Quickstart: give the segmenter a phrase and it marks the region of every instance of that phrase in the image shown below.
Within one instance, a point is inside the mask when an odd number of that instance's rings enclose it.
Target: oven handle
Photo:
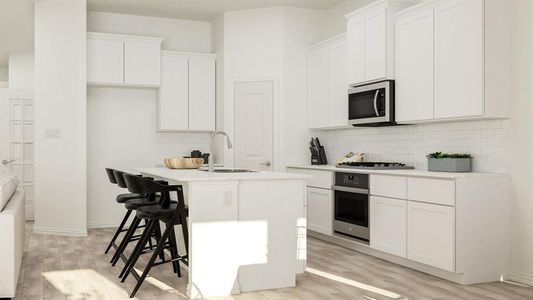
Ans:
[[[378,91],[377,89],[374,97],[374,103],[373,101],[374,106],[374,109],[377,117],[379,117],[380,116],[378,111],[377,104],[377,100],[379,93],[379,88]]]
[[[334,185],[333,187],[332,185],[332,190],[345,192],[363,194],[369,194],[369,190],[367,189],[356,188]]]

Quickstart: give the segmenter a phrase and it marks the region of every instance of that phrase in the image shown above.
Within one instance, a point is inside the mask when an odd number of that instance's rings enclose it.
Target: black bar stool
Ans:
[[[180,256],[178,252],[174,229],[174,225],[181,225],[186,249],[188,250],[189,245],[187,219],[188,212],[185,206],[182,186],[178,185],[166,185],[156,181],[128,174],[122,174],[130,193],[161,193],[161,198],[158,205],[143,206],[138,208],[136,214],[136,218],[147,220],[147,225],[133,253],[126,264],[126,270],[122,277],[123,283],[131,272],[137,275],[134,267],[139,257],[142,253],[153,231],[158,229],[155,226],[161,222],[165,223],[165,229],[149,261],[129,298],[134,297],[152,267],[167,262],[172,262],[174,270],[181,278],[180,263],[181,262],[188,266],[188,255]],[[171,255],[171,261],[155,262],[158,256],[163,252],[165,248],[169,248]],[[171,201],[170,196],[170,192],[176,192],[177,196],[177,201]]]
[[[112,266],[115,266],[119,259],[122,258],[125,262],[127,259],[123,254],[129,242],[140,239],[140,236],[134,236],[137,229],[145,227],[147,225],[140,225],[141,219],[135,216],[134,217],[121,242],[117,248],[111,260]],[[132,199],[125,201],[124,205],[127,210],[127,214],[143,206],[158,205],[158,198],[155,193],[132,193],[135,194],[143,194],[147,196],[143,198]],[[114,169],[113,173],[118,186],[127,188],[123,175],[125,173]],[[156,240],[159,240],[160,235],[160,231],[154,231],[149,240],[150,246],[152,248],[152,236],[155,236]],[[142,177],[137,175],[132,175],[140,178]],[[160,256],[164,259],[164,253]]]
[[[113,246],[116,249],[118,246],[114,243],[118,237],[120,233],[128,231],[124,227],[131,214],[132,210],[127,210],[127,211],[115,233],[112,238],[105,251],[106,255]],[[117,195],[116,200],[117,203],[122,204],[129,200],[147,198],[147,194],[127,193]],[[118,184],[114,174],[115,170],[110,168],[105,168],[110,183],[114,184]]]

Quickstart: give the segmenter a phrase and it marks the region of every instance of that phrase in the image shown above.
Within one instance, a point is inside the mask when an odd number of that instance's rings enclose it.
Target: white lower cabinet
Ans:
[[[328,235],[333,235],[333,197],[332,190],[308,187],[307,190],[307,228],[310,230]]]
[[[370,196],[370,247],[384,252],[403,257],[407,256],[406,236],[407,208],[407,201],[403,200],[374,196]]]
[[[455,207],[409,201],[407,205],[407,258],[411,260],[449,271],[455,272]]]

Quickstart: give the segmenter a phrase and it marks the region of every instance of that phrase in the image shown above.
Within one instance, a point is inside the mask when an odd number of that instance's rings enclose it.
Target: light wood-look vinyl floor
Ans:
[[[259,299],[263,300],[300,299],[362,299],[366,300],[397,299],[481,299],[485,300],[522,299],[533,299],[533,288],[502,282],[498,282],[469,286],[463,286],[347,249],[312,238],[308,238],[308,271],[297,276],[297,286],[293,288],[246,293],[218,299]],[[89,237],[79,238],[34,234],[32,230],[33,223],[27,223],[26,231],[27,235],[16,299],[127,299],[135,283],[131,276],[125,283],[121,283],[117,277],[122,267],[122,261],[115,268],[109,265],[110,255],[102,254],[115,229],[97,229],[89,230]],[[187,279],[186,274],[180,279],[176,277],[169,263],[152,269],[151,276],[143,285],[137,294],[136,299],[188,299],[185,295]]]

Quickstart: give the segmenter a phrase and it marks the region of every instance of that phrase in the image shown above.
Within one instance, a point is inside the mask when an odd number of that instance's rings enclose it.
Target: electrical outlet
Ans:
[[[228,191],[224,192],[223,196],[224,202],[224,206],[232,206],[232,193],[231,191]]]

